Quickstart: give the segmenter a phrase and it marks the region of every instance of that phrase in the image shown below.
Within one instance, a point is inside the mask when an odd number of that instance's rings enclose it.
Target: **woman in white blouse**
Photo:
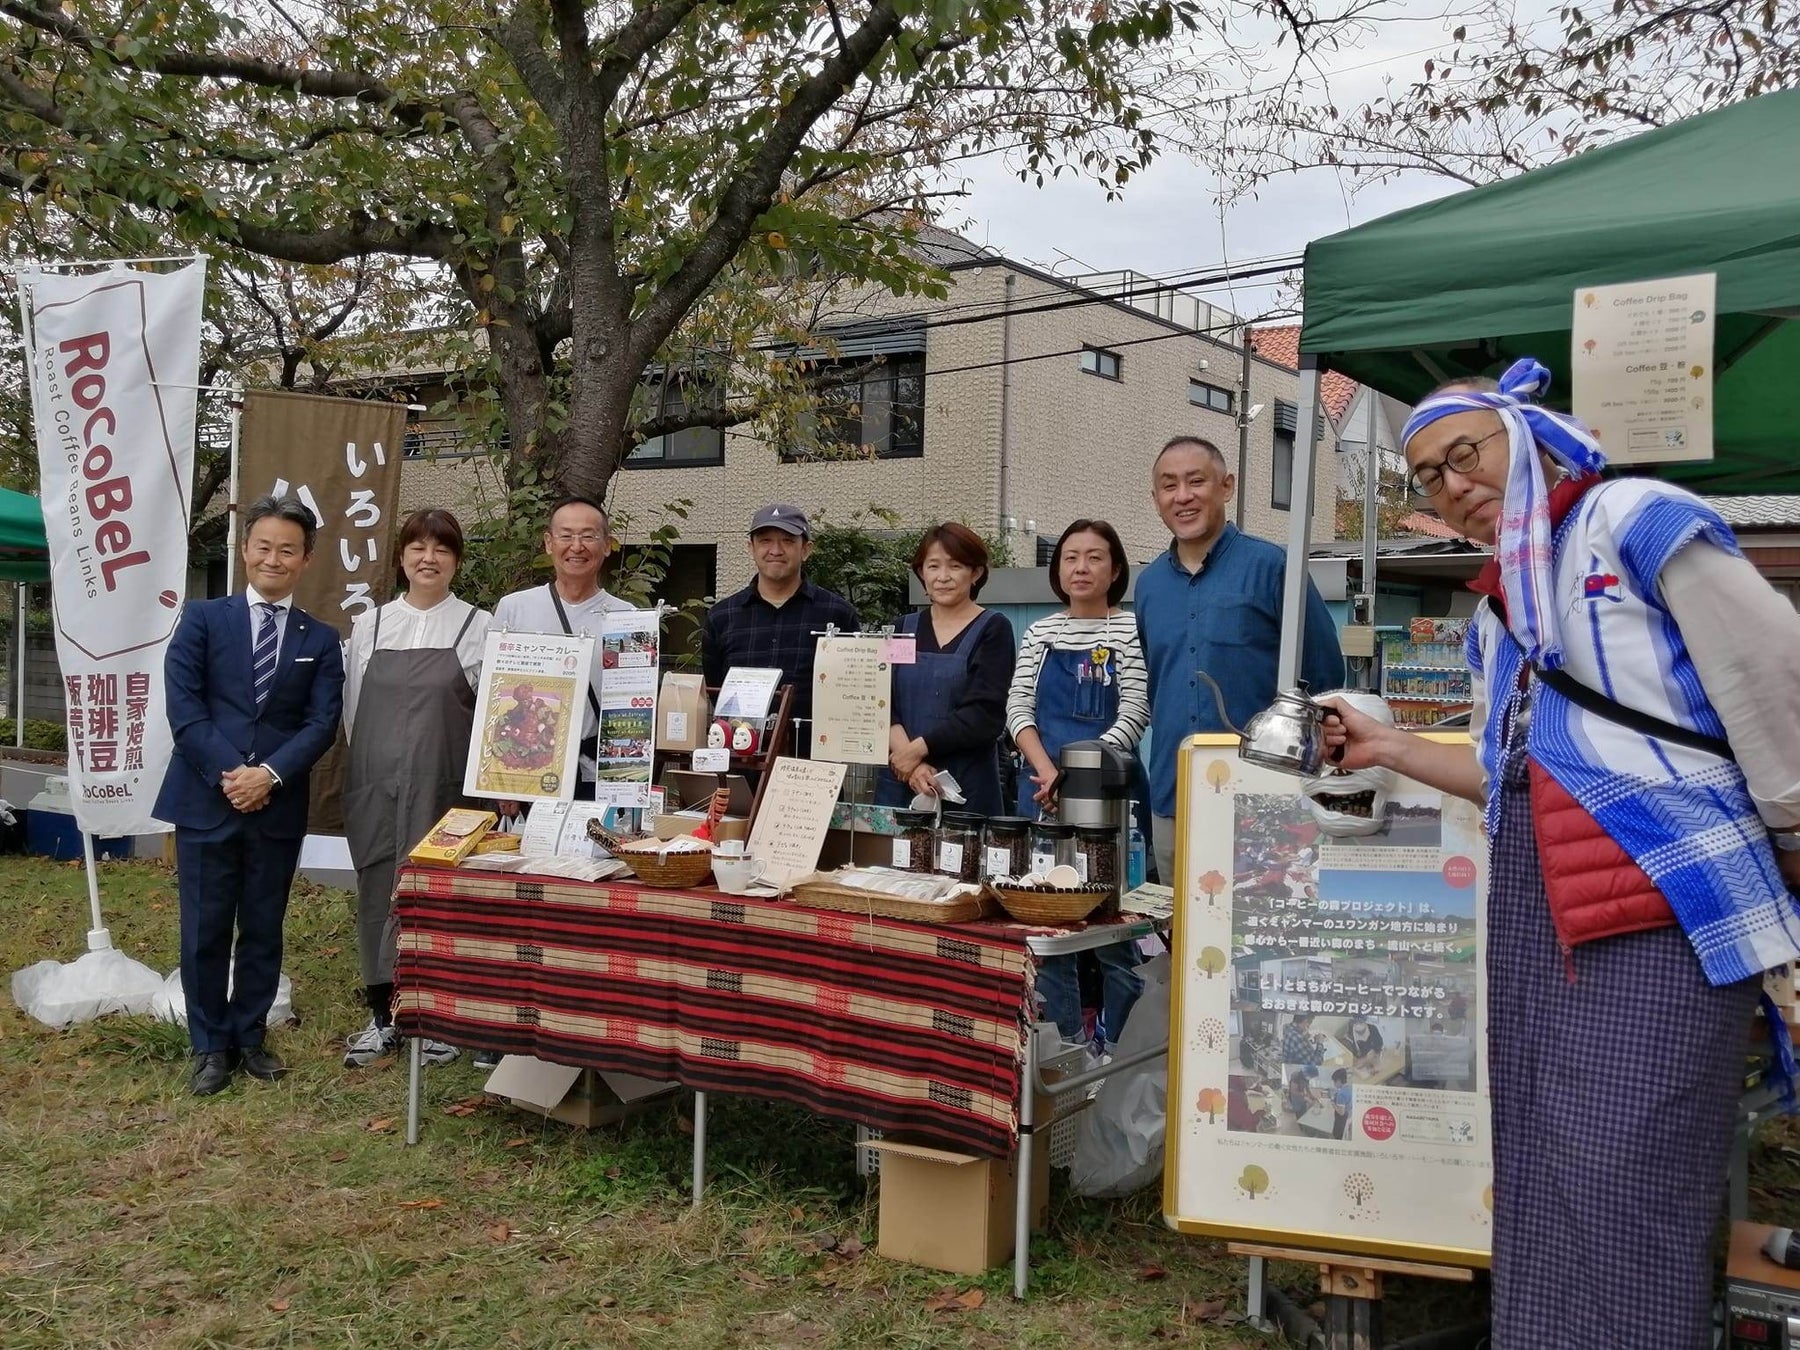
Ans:
[[[347,844],[358,873],[358,951],[371,1022],[348,1039],[345,1066],[363,1066],[395,1048],[397,1038],[391,1019],[396,941],[392,902],[398,865],[420,838],[459,799],[474,714],[480,666],[491,615],[449,594],[465,548],[461,525],[447,509],[417,510],[403,522],[398,541],[398,599],[356,617],[345,655],[344,721],[349,747],[344,793]],[[427,1039],[421,1046],[425,1061],[441,1064],[457,1057],[455,1048]]]

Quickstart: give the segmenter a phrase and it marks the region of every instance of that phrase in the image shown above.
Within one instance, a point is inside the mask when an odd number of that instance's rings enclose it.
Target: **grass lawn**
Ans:
[[[360,1025],[350,895],[301,885],[289,914],[287,964],[303,1023],[271,1037],[294,1071],[277,1086],[240,1078],[219,1098],[187,1097],[185,1033],[147,1020],[114,1018],[56,1034],[4,1004],[0,1033],[0,1346],[25,1347],[198,1346],[1005,1346],[1110,1347],[1171,1341],[1199,1347],[1273,1346],[1275,1339],[1235,1324],[1244,1270],[1218,1243],[1169,1233],[1154,1190],[1124,1202],[1081,1201],[1054,1189],[1050,1235],[1035,1240],[1033,1297],[1012,1303],[1009,1269],[966,1280],[892,1264],[875,1256],[875,1206],[853,1169],[851,1128],[772,1103],[714,1098],[709,1122],[710,1194],[698,1214],[687,1203],[691,1132],[684,1099],[618,1126],[585,1133],[482,1100],[480,1074],[465,1062],[430,1071],[422,1146],[403,1147],[405,1068],[398,1060],[351,1072],[341,1068],[341,1037]],[[0,858],[0,965],[8,973],[39,959],[79,956],[87,914],[80,866]],[[175,965],[176,909],[172,876],[154,863],[108,865],[102,895],[115,944],[163,972]],[[1385,1309],[1394,1335],[1460,1321],[1479,1308],[1479,1293],[1430,1282],[1393,1281]],[[1800,1134],[1788,1123],[1763,1131],[1754,1165],[1758,1207],[1768,1213],[1800,1184]],[[1275,1278],[1310,1303],[1309,1271],[1277,1266]]]

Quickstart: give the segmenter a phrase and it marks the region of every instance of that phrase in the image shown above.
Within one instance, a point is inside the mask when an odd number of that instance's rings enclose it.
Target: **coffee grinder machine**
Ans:
[[[1063,747],[1059,757],[1057,820],[1078,827],[1107,827],[1116,835],[1116,866],[1118,890],[1121,895],[1128,889],[1126,879],[1132,827],[1132,793],[1137,784],[1138,764],[1136,757],[1100,739],[1073,741]]]

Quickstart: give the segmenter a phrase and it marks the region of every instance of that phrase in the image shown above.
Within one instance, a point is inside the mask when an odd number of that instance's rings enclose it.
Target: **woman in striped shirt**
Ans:
[[[1134,756],[1149,720],[1148,674],[1134,620],[1118,607],[1128,586],[1130,567],[1118,532],[1105,521],[1084,519],[1073,522],[1059,538],[1050,571],[1051,588],[1068,608],[1031,624],[1024,635],[1007,701],[1007,726],[1030,769],[1019,778],[1018,809],[1027,818],[1055,812],[1054,784],[1059,753],[1070,741],[1101,739]],[[1075,956],[1046,959],[1037,983],[1048,1013],[1068,1041],[1080,1040],[1083,1023]],[[1103,1018],[1107,1036],[1116,1041],[1127,1012],[1141,990],[1128,945],[1114,944],[1094,951],[1106,975]]]

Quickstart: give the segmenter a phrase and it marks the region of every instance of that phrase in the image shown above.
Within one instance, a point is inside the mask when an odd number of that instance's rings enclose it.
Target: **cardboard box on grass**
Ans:
[[[508,1098],[520,1108],[584,1129],[615,1122],[648,1107],[654,1100],[679,1089],[678,1083],[658,1082],[623,1073],[612,1073],[551,1063],[528,1056],[506,1055],[485,1082],[484,1092]]]
[[[975,1274],[1006,1263],[1013,1256],[1018,1154],[1002,1158],[977,1156],[889,1138],[869,1141],[863,1146],[880,1153],[878,1253],[889,1259],[955,1273]],[[1034,1147],[1031,1186],[1031,1230],[1042,1231],[1047,1213],[1049,1180],[1048,1148]]]

